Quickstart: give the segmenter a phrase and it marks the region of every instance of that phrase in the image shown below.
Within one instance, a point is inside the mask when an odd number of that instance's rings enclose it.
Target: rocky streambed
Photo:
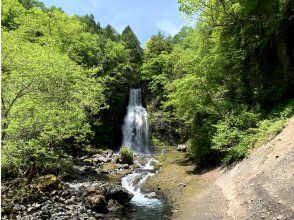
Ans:
[[[1,192],[2,202],[1,208],[2,219],[94,219],[119,219],[130,218],[125,216],[135,216],[130,213],[138,211],[138,207],[134,207],[130,202],[136,191],[131,192],[121,185],[122,178],[129,174],[133,174],[137,172],[144,173],[139,171],[145,163],[143,157],[137,157],[135,161],[141,161],[131,165],[127,164],[123,164],[119,155],[114,153],[110,150],[105,150],[93,155],[74,158],[75,168],[76,172],[66,179],[60,178],[52,174],[41,176],[33,180],[32,184],[28,185],[19,183],[16,185],[23,186],[19,190],[23,190],[22,196],[13,195],[11,187],[11,183],[3,183]],[[159,169],[159,163],[153,163],[152,170]]]

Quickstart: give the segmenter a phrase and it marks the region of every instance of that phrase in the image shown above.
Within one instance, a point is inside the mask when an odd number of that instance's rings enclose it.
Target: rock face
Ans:
[[[112,199],[117,201],[118,203],[123,204],[123,205],[127,203],[133,198],[133,194],[130,193],[125,189],[121,186],[117,185],[111,185],[107,190],[106,194],[106,198],[108,199]]]
[[[181,144],[177,146],[177,151],[186,152],[187,150],[187,145],[183,144]]]

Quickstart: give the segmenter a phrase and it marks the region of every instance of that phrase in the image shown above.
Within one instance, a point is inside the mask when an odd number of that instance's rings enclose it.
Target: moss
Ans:
[[[55,175],[51,174],[43,176],[37,178],[33,180],[32,187],[40,191],[50,191],[56,189],[62,189],[63,185],[62,184]]]

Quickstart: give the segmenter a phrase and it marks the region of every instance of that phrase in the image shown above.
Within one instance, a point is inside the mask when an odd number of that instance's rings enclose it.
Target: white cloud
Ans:
[[[161,20],[160,22],[155,25],[163,31],[173,36],[178,33],[178,32],[180,28],[177,27],[172,23],[166,20]]]

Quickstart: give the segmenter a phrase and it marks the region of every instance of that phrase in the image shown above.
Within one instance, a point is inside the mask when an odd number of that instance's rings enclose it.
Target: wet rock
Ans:
[[[177,146],[177,151],[186,152],[187,150],[187,145],[183,144],[181,144]]]
[[[151,167],[152,165],[155,170],[159,170],[160,169],[162,165],[161,164],[159,161],[154,160],[152,161],[151,162]]]
[[[108,211],[107,206],[107,204],[104,196],[102,195],[91,195],[86,197],[85,204],[86,207],[91,209],[93,211],[100,213],[106,213]]]
[[[156,193],[155,192],[152,192],[145,195],[147,196],[145,197],[152,198],[156,197]]]
[[[109,212],[116,212],[124,208],[123,207],[123,206],[116,201],[111,199],[108,201],[108,208]]]
[[[116,200],[118,203],[123,204],[123,205],[127,203],[133,198],[133,194],[129,193],[126,189],[119,185],[113,185],[109,186],[106,192],[106,198],[107,200],[112,199]]]

